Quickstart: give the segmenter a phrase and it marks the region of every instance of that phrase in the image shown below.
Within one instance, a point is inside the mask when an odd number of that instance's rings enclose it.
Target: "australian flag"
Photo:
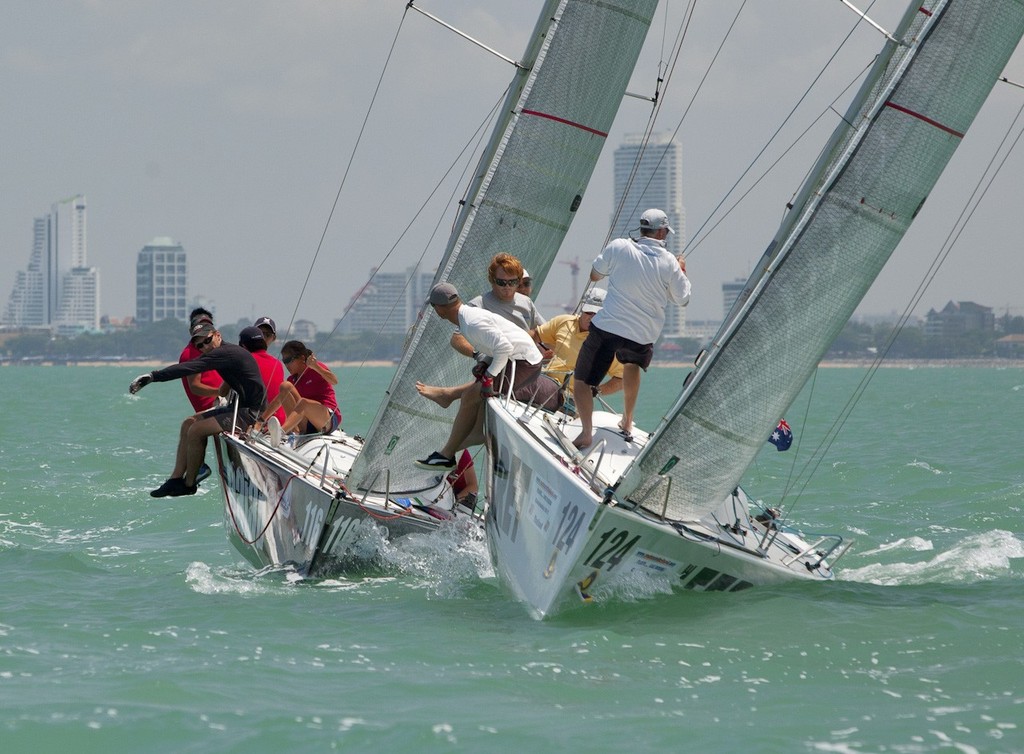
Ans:
[[[787,450],[791,446],[793,439],[793,435],[790,427],[785,419],[781,419],[775,430],[772,433],[768,441],[776,446],[777,450],[781,452]]]

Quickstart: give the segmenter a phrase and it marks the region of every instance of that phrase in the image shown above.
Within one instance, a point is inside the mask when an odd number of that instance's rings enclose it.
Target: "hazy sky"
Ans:
[[[434,186],[487,115],[513,74],[510,66],[412,11],[404,19],[405,0],[63,0],[36,0],[7,6],[0,30],[0,193],[0,305],[5,305],[17,270],[28,265],[33,218],[48,212],[53,202],[80,192],[88,197],[88,261],[101,269],[102,312],[117,317],[134,314],[135,255],[154,236],[171,236],[189,253],[191,291],[213,299],[222,323],[269,314],[283,324],[296,314],[328,328],[375,265],[393,247]],[[686,237],[694,236],[858,21],[838,0],[750,0],[696,98],[694,92],[738,7],[740,0],[707,0],[699,5],[657,122],[659,130],[676,131],[684,146]],[[904,309],[1024,98],[1024,90],[998,84],[959,152],[860,311],[880,313]],[[745,276],[773,235],[789,201],[837,120],[827,112],[810,134],[687,259],[694,290],[688,317],[713,320],[722,317],[721,282]],[[969,300],[1024,315],[1016,258],[1024,231],[1018,182],[1024,154],[1014,152],[917,310],[921,314],[952,299]],[[612,152],[626,134],[643,130],[650,108],[638,100],[626,99],[559,261],[580,260],[585,271],[605,240],[612,207]],[[515,59],[521,55],[540,0],[417,0],[421,6]],[[751,177],[758,177],[867,65],[883,43],[880,34],[861,24]],[[449,182],[397,248],[384,269],[402,270],[424,251],[431,266],[439,259],[464,181]],[[663,0],[629,90],[649,94],[687,3]],[[300,294],[382,70],[400,25],[401,33],[304,296]],[[571,290],[570,265],[556,263],[539,303],[551,315]],[[904,0],[877,0],[871,15],[893,29],[905,6]],[[1018,50],[1005,74],[1024,82],[1024,54]],[[844,112],[853,88],[835,106]]]

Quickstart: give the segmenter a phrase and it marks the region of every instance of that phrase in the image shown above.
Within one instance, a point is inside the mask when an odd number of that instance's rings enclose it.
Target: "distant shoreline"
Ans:
[[[881,362],[877,367],[910,369],[925,368],[961,367],[998,368],[1024,368],[1024,359],[894,359]],[[170,365],[172,362],[153,360],[133,360],[126,359],[115,361],[62,361],[34,360],[29,362],[13,361],[0,361],[0,366],[31,367],[75,366],[92,367],[121,366],[154,369]],[[847,360],[837,359],[822,361],[818,366],[822,368],[868,368],[875,364],[874,360],[864,359],[853,359]],[[331,361],[325,362],[331,367],[340,369],[364,367],[396,367],[396,363],[389,360],[371,360],[363,362]],[[654,362],[651,368],[668,368],[693,369],[693,362]]]

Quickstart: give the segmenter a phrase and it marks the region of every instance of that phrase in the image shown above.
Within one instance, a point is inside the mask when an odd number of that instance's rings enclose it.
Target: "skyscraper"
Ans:
[[[747,281],[743,278],[738,278],[731,281],[722,283],[723,303],[723,320],[728,317],[739,296],[742,292]]]
[[[614,176],[613,237],[637,236],[640,216],[648,207],[662,209],[667,215],[675,233],[668,236],[665,247],[676,256],[682,252],[685,242],[685,212],[682,193],[682,147],[669,133],[652,134],[646,145],[641,134],[627,135],[625,142],[616,149],[614,156]],[[662,334],[666,337],[679,337],[684,334],[685,308],[669,304],[666,311],[666,322]]]
[[[50,327],[68,335],[99,328],[99,270],[87,266],[86,198],[83,194],[52,204],[51,213],[34,220],[32,249],[26,270],[18,271],[3,317],[3,324],[22,327]]]
[[[355,334],[363,332],[386,334],[404,334],[414,324],[432,285],[435,271],[417,272],[415,267],[410,267],[403,273],[385,273],[371,269],[371,279],[357,291],[350,302],[339,327],[339,332],[343,334]]]
[[[189,312],[188,293],[187,256],[181,244],[168,237],[156,237],[138,252],[136,271],[136,323],[147,324],[171,318],[187,322]]]

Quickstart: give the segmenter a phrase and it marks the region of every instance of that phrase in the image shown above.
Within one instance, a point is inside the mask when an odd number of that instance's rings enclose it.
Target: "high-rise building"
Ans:
[[[681,254],[685,243],[685,210],[683,205],[682,176],[682,145],[668,133],[652,134],[646,144],[640,134],[627,135],[626,140],[616,150],[614,156],[614,182],[613,237],[638,236],[639,216],[648,208],[662,209],[667,215],[674,231],[666,240],[666,248],[675,255]],[[663,337],[679,337],[684,335],[685,308],[670,304],[666,311],[666,322],[663,331]]]
[[[731,281],[722,283],[723,305],[723,320],[727,318],[739,296],[742,292],[747,281],[742,278],[738,278]]]
[[[339,332],[343,334],[354,334],[364,332],[387,334],[405,334],[415,322],[433,282],[434,271],[417,273],[417,268],[411,267],[403,273],[384,273],[371,269],[371,278],[354,295],[340,323]]]
[[[51,275],[52,264],[51,217],[47,215],[34,220],[32,249],[27,270],[18,270],[3,319],[5,325],[17,327],[37,327],[48,326],[55,310],[57,293],[56,289],[51,290],[50,282],[51,278],[56,279],[56,275]]]
[[[138,252],[136,271],[136,323],[146,324],[172,318],[187,322],[189,313],[187,256],[181,244],[168,237],[156,237]]]
[[[3,324],[24,327],[50,327],[68,335],[99,328],[99,270],[88,267],[87,251],[86,200],[83,194],[52,204],[51,213],[34,220],[32,249],[27,269],[18,273],[3,318]]]

